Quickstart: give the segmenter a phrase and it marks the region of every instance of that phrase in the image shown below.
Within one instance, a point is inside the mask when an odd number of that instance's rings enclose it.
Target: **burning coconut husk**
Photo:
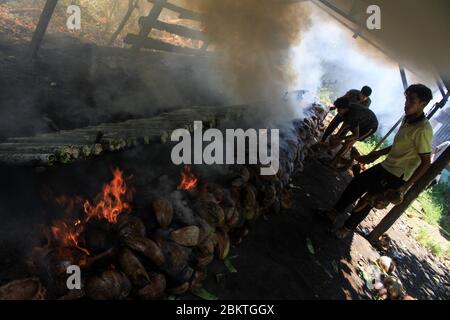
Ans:
[[[144,204],[133,203],[135,191],[132,177],[128,177],[119,169],[113,169],[111,181],[103,186],[102,191],[92,199],[74,202],[70,207],[74,218],[65,218],[44,229],[46,241],[35,249],[30,260],[30,273],[36,277],[17,282],[13,282],[0,288],[0,297],[37,299],[43,297],[53,299],[86,298],[103,300],[142,299],[146,300],[163,299],[169,295],[182,295],[190,290],[201,287],[209,266],[214,259],[224,260],[229,256],[232,246],[241,243],[261,215],[270,216],[292,206],[292,199],[288,189],[290,178],[308,156],[310,146],[315,143],[320,123],[326,113],[324,109],[314,106],[306,112],[308,118],[294,121],[281,136],[280,169],[276,176],[261,176],[259,165],[233,165],[213,182],[204,183],[193,167],[187,166],[181,168],[177,191],[184,198],[194,215],[193,219],[180,219],[179,209],[170,196],[146,199]],[[72,295],[66,287],[67,271],[69,265],[79,265],[82,269],[82,290]]]

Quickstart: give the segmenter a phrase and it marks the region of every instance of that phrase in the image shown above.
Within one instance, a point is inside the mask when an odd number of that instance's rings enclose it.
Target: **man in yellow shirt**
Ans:
[[[424,114],[425,108],[433,98],[431,90],[423,84],[417,84],[409,87],[405,92],[405,119],[397,134],[391,147],[355,159],[364,164],[372,163],[382,156],[387,155],[387,159],[380,164],[364,172],[352,180],[333,209],[323,213],[334,222],[339,214],[344,212],[347,207],[355,202],[366,194],[375,195],[380,195],[390,190],[395,191],[402,195],[430,168],[431,160],[433,129]],[[342,228],[337,231],[336,236],[341,239],[351,234],[368,215],[373,207],[367,206],[363,211],[353,212]]]

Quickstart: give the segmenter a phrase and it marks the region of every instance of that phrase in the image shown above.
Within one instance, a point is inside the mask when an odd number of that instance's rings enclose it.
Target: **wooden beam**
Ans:
[[[179,13],[179,18],[184,19],[186,19],[200,21],[203,19],[204,14],[187,9],[181,7],[168,2],[164,4],[164,7],[172,11]],[[147,1],[155,4],[161,1],[162,0],[149,0]]]
[[[158,0],[153,3],[153,6],[148,15],[147,18],[150,21],[156,22],[157,21],[159,16],[167,3],[167,0]],[[147,38],[152,29],[150,24],[140,29],[139,37],[142,38]],[[139,51],[140,47],[139,48],[140,42],[135,42],[132,49],[135,51]]]
[[[437,176],[447,167],[450,161],[450,147],[448,147],[440,157],[432,164],[430,168],[421,178],[410,190],[405,196],[403,203],[395,207],[391,210],[371,233],[368,237],[368,239],[371,243],[375,243],[383,234],[389,230],[392,226],[402,215],[405,211],[410,205],[420,194],[433,180]]]
[[[133,12],[137,7],[138,9],[138,0],[129,0],[129,3],[127,11],[117,29],[113,34],[108,42],[108,45],[113,45],[116,40],[120,33],[121,33],[128,22]]]
[[[146,17],[142,17],[139,19],[139,23],[142,29],[143,28],[156,29],[164,31],[195,40],[205,41],[206,39],[204,35],[201,31],[196,30],[186,27],[180,25],[176,25],[163,22],[158,20],[154,21]]]
[[[48,26],[57,4],[58,0],[47,0],[41,15],[29,47],[26,56],[26,60],[30,60],[35,58],[40,47]]]

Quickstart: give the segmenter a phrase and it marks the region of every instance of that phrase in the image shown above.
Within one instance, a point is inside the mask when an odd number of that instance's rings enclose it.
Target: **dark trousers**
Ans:
[[[371,194],[379,194],[390,189],[397,189],[404,185],[404,180],[395,176],[387,171],[380,164],[366,171],[354,178],[344,191],[334,208],[337,212],[342,213],[349,205],[353,204],[364,195],[368,192]],[[345,225],[348,229],[355,230],[360,223],[368,216],[372,208],[368,206],[359,212],[352,212],[351,217],[346,221]]]
[[[330,123],[326,130],[325,131],[322,137],[322,142],[325,142],[328,137],[332,134],[343,121],[343,118],[338,114],[337,114]]]

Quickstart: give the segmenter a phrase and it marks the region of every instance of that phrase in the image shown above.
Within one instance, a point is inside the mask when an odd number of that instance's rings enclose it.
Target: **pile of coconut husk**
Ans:
[[[214,183],[203,184],[200,180],[195,187],[180,191],[195,214],[195,220],[180,219],[176,206],[169,197],[156,197],[143,204],[130,204],[125,196],[122,206],[123,213],[111,218],[111,212],[96,216],[92,214],[84,221],[77,221],[65,233],[61,241],[62,225],[56,231],[54,226],[46,231],[43,243],[35,248],[29,261],[31,278],[15,281],[0,287],[0,299],[86,299],[105,300],[128,299],[164,299],[185,294],[200,287],[207,274],[208,266],[214,259],[225,260],[229,255],[231,245],[238,245],[248,235],[255,222],[262,216],[268,217],[290,207],[292,201],[288,190],[289,180],[296,170],[302,170],[302,165],[308,154],[310,146],[317,142],[320,124],[326,115],[326,109],[314,104],[306,113],[306,118],[294,121],[280,136],[280,170],[276,176],[261,176],[259,166],[230,166],[228,171]],[[67,268],[73,264],[81,268],[82,281],[80,290],[68,290],[67,285]],[[100,206],[94,202],[83,207],[94,213]]]
[[[366,282],[368,289],[372,291],[374,299],[379,300],[416,300],[407,294],[397,273],[397,269],[395,261],[391,258],[387,256],[381,256],[375,261],[371,261],[364,269],[360,267],[360,273]]]

